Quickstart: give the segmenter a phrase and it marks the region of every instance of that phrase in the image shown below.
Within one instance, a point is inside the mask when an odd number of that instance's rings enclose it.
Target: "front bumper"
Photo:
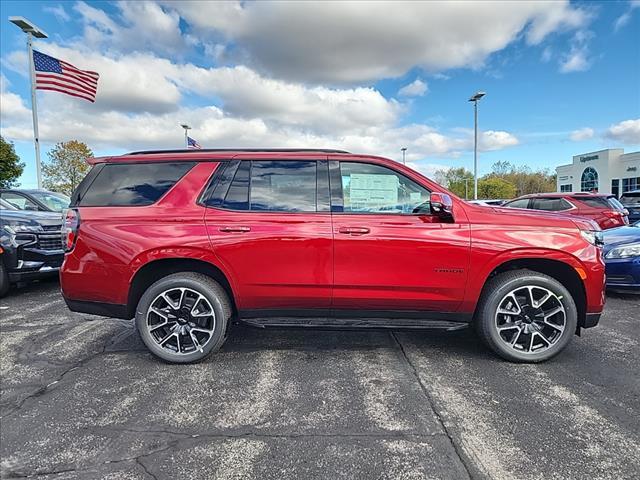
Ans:
[[[640,293],[640,257],[634,257],[625,259],[606,259],[606,285],[607,289],[634,293]]]
[[[6,265],[10,283],[25,282],[57,275],[62,264],[64,254],[63,250],[45,250],[34,248],[22,248],[17,250],[14,255],[13,262]]]

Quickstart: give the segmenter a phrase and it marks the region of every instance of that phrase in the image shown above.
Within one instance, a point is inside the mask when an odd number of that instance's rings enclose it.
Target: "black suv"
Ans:
[[[633,223],[640,220],[640,190],[633,190],[635,191],[624,192],[620,198],[620,201],[622,204],[628,211],[629,222]]]
[[[20,283],[57,274],[61,265],[64,253],[61,234],[62,220],[61,213],[18,210],[9,203],[0,199],[0,297],[5,295],[9,289],[9,284]]]

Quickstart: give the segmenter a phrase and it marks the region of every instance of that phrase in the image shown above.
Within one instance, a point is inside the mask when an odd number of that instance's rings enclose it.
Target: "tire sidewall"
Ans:
[[[205,283],[191,278],[175,275],[157,281],[143,294],[136,309],[135,324],[141,338],[149,350],[156,356],[170,363],[191,363],[199,361],[208,356],[214,348],[220,344],[225,334],[226,327],[225,312],[220,299],[214,289]],[[150,305],[158,295],[164,291],[179,287],[189,288],[205,296],[213,308],[215,316],[215,326],[212,336],[202,350],[186,354],[173,354],[157,344],[152,337],[147,327],[146,322],[147,311]]]
[[[523,274],[522,276],[505,282],[490,293],[482,312],[482,320],[485,324],[485,328],[493,348],[502,357],[511,361],[520,362],[538,362],[546,360],[554,356],[564,349],[571,340],[577,328],[577,308],[571,295],[563,285],[549,277],[532,274]],[[537,286],[545,288],[553,292],[559,299],[565,310],[566,317],[564,330],[560,339],[551,347],[541,353],[527,354],[519,352],[507,346],[501,338],[495,323],[495,315],[499,304],[506,295],[515,289],[524,286]]]

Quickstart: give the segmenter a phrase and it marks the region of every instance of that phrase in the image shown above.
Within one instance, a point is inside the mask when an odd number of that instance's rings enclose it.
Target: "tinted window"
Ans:
[[[611,208],[607,201],[605,197],[593,197],[589,198],[579,197],[578,200],[592,208]]]
[[[106,164],[99,172],[96,177],[78,203],[82,206],[134,206],[149,205],[155,202],[161,197],[184,175],[194,166],[194,162],[176,162],[174,163],[118,164]]]
[[[525,209],[528,208],[529,200],[530,199],[518,199],[520,200],[515,200],[504,205],[504,207],[513,208],[521,208]]]
[[[625,208],[616,197],[608,197],[607,200],[610,206],[619,211],[621,211],[625,209]]]
[[[621,198],[621,202],[625,205],[640,205],[640,193],[624,193]]]
[[[238,166],[230,186],[226,194],[222,207],[235,210],[249,210],[249,175],[251,163],[247,161],[242,161]]]
[[[532,200],[532,206],[531,208],[539,210],[552,211],[560,211],[569,209],[572,206],[562,198],[536,198]]]
[[[426,189],[404,176],[385,167],[370,164],[350,162],[341,162],[340,166],[344,207],[343,212],[380,213],[399,213],[403,214],[422,213],[430,214],[430,192]]]
[[[251,171],[251,183],[250,206],[251,210],[261,211],[316,212],[316,173],[317,167],[315,161],[253,161]]]

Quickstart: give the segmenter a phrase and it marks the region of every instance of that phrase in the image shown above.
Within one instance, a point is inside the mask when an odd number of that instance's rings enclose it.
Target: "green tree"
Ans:
[[[508,199],[513,198],[516,194],[516,187],[509,182],[503,179],[495,177],[494,178],[488,177],[490,178],[481,178],[478,183],[478,197],[482,199]]]
[[[10,188],[17,185],[17,180],[21,175],[24,169],[25,164],[20,162],[20,159],[15,150],[13,143],[5,141],[3,137],[0,136],[0,188]]]
[[[528,166],[521,166],[517,167],[506,161],[500,161],[493,164],[491,172],[483,178],[500,178],[510,183],[516,187],[516,192],[515,196],[518,196],[533,193],[543,193],[556,191],[556,177],[555,173],[550,173],[548,169],[544,169],[533,171]]]
[[[473,174],[462,166],[458,168],[443,169],[436,171],[434,177],[436,181],[460,197],[465,199],[465,196],[472,197],[473,193]]]
[[[84,177],[89,170],[89,166],[85,160],[94,156],[92,151],[87,145],[80,141],[73,140],[66,142],[61,142],[55,145],[53,149],[48,152],[49,161],[43,165],[44,184],[45,188],[70,195]]]

